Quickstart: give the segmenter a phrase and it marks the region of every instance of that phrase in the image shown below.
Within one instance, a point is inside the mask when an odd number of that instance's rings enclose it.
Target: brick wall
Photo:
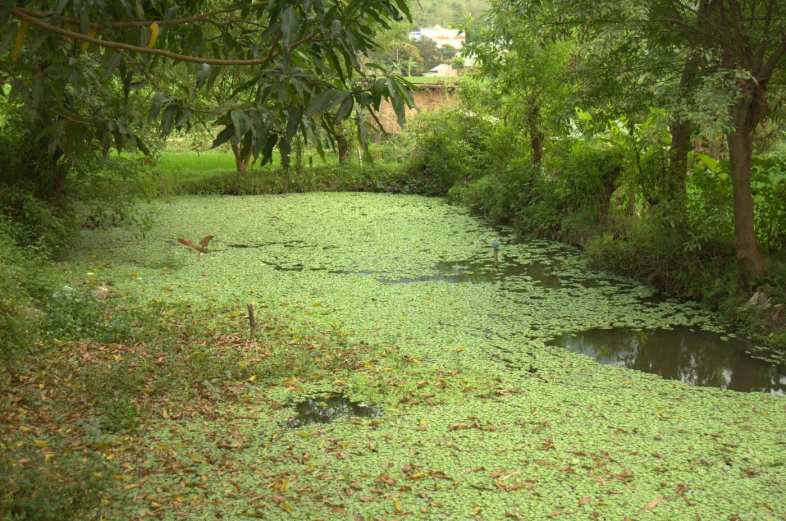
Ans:
[[[432,84],[425,85],[420,85],[418,91],[412,93],[417,106],[422,112],[429,111],[435,111],[444,107],[453,108],[457,107],[459,103],[456,85]],[[391,104],[383,98],[378,116],[385,130],[390,133],[397,133],[401,131],[401,127],[398,124],[396,115]],[[417,110],[406,108],[407,122],[412,117],[418,113]]]

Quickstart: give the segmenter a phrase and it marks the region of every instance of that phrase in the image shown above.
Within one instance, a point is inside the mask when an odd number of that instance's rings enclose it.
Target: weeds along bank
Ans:
[[[757,289],[745,285],[738,272],[733,245],[733,209],[728,160],[717,160],[703,153],[691,153],[685,192],[670,194],[667,133],[664,122],[655,118],[640,126],[609,125],[607,129],[546,140],[542,162],[533,166],[528,150],[526,133],[494,117],[465,111],[425,115],[409,130],[412,150],[408,168],[410,183],[417,184],[425,194],[442,195],[496,221],[511,224],[523,234],[564,241],[581,246],[596,266],[634,277],[678,297],[702,300],[743,331],[760,339],[766,338],[772,347],[786,350],[786,312],[781,312],[786,300],[786,148],[782,142],[754,156],[752,179],[756,214],[755,229],[770,274]]]

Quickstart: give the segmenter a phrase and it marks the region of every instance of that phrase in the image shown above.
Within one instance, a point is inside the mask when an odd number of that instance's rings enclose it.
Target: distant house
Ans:
[[[429,28],[422,28],[417,31],[413,31],[409,33],[410,40],[416,41],[420,41],[424,38],[428,38],[436,42],[438,49],[446,45],[450,45],[458,49],[462,48],[466,39],[465,35],[459,35],[460,30],[444,28],[439,25]]]
[[[423,73],[423,77],[457,77],[459,74],[458,70],[454,69],[450,64],[439,64],[427,72]]]

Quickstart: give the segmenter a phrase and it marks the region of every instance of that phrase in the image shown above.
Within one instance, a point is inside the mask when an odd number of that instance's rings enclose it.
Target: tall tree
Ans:
[[[712,120],[726,131],[731,163],[735,228],[735,245],[739,267],[744,280],[753,283],[767,274],[756,240],[754,225],[754,209],[750,180],[753,134],[768,110],[767,94],[774,76],[783,76],[786,50],[786,7],[781,0],[699,0],[692,2],[677,0],[554,0],[545,3],[526,0],[513,0],[512,4],[538,10],[549,10],[557,19],[557,24],[605,32],[609,27],[630,32],[647,52],[635,68],[625,70],[630,82],[636,82],[642,70],[648,70],[647,60],[654,56],[673,56],[672,66],[664,68],[663,80],[677,86],[674,102],[666,107],[674,112],[672,131],[672,168],[681,186],[692,124],[708,124]],[[694,105],[687,107],[679,102],[686,98],[691,99]]]
[[[543,31],[544,17],[550,16],[547,12],[513,4],[507,0],[492,1],[486,24],[475,24],[465,28],[468,37],[464,53],[475,56],[481,71],[498,82],[502,93],[508,97],[511,108],[522,109],[531,145],[531,162],[538,165],[542,160],[544,141],[544,114],[551,116],[561,115],[571,88],[569,77],[569,60],[571,53],[571,42],[552,31]]]

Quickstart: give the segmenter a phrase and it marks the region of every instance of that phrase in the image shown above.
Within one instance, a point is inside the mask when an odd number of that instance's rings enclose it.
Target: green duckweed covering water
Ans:
[[[343,193],[253,197],[180,198],[162,206],[159,223],[143,240],[124,230],[84,232],[80,257],[69,264],[75,276],[112,283],[127,302],[142,306],[149,302],[188,303],[194,313],[226,309],[252,302],[307,329],[331,329],[351,344],[370,344],[356,370],[344,375],[245,382],[243,398],[212,415],[211,421],[158,418],[135,444],[148,444],[152,455],[122,478],[141,483],[114,505],[116,518],[152,513],[165,519],[214,517],[280,519],[548,519],[786,519],[786,397],[697,387],[603,364],[545,343],[561,333],[600,328],[667,328],[682,326],[722,332],[712,315],[697,306],[658,298],[650,288],[588,269],[578,252],[554,243],[527,241],[519,244],[441,200],[418,197]],[[287,404],[333,391],[382,409],[380,416],[289,428],[295,410]],[[195,252],[172,241],[181,236],[197,241],[207,234],[216,236],[198,263]],[[502,242],[501,267],[496,275],[490,263],[492,241]]]

